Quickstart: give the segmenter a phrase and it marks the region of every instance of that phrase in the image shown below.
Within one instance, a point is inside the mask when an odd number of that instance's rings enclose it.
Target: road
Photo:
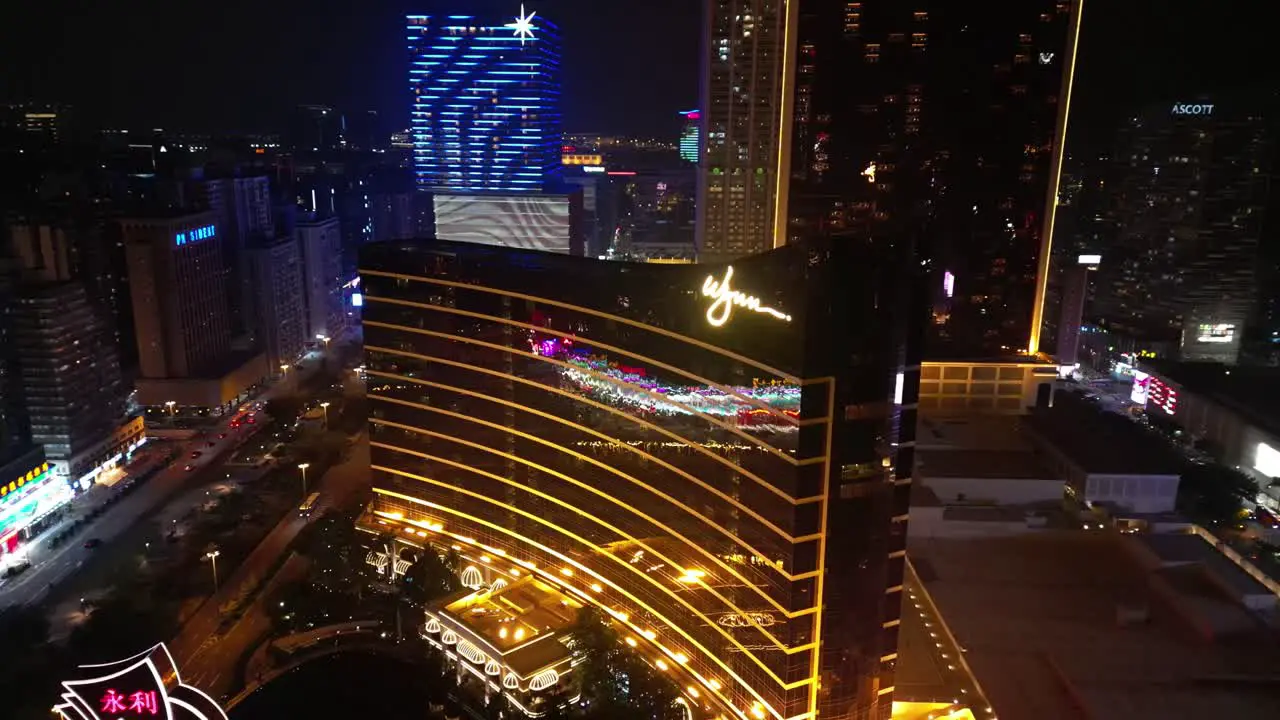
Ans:
[[[51,588],[75,572],[98,550],[82,547],[87,539],[96,538],[105,545],[185,488],[194,487],[193,481],[209,480],[207,470],[251,438],[265,424],[243,425],[233,431],[227,426],[232,418],[226,418],[204,438],[177,443],[179,452],[170,465],[142,484],[100,516],[97,520],[83,528],[60,547],[50,549],[46,539],[52,534],[47,532],[28,544],[26,551],[32,568],[0,585],[0,610],[15,605],[36,603],[45,598]],[[190,454],[198,449],[201,455],[193,459]],[[216,437],[220,433],[228,433],[224,440]],[[189,472],[184,469],[188,464],[194,469]],[[215,442],[215,447],[208,447],[207,442]]]
[[[221,699],[238,688],[243,681],[236,673],[240,659],[255,647],[270,632],[272,625],[264,605],[265,601],[277,587],[300,579],[306,576],[308,561],[299,555],[293,553],[255,600],[249,609],[238,622],[217,640],[216,644],[197,655],[181,669],[185,682],[199,688],[213,697]]]
[[[201,688],[231,687],[240,680],[232,676],[241,657],[262,632],[255,632],[266,620],[260,604],[256,602],[225,636],[218,636],[222,607],[233,600],[243,591],[269,579],[265,577],[308,521],[292,511],[275,527],[222,585],[217,593],[190,618],[168,647],[190,683]],[[313,488],[321,494],[316,517],[329,508],[342,507],[368,484],[370,459],[367,437],[363,432],[357,439],[347,460],[329,470]]]

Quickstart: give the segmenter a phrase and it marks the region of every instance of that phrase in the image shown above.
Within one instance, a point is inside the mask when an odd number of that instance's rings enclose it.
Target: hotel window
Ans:
[[[913,19],[918,22],[928,21],[928,12],[924,11],[914,11],[913,14]]]

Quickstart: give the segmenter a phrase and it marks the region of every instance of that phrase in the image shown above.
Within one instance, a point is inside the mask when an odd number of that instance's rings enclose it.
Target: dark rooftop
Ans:
[[[1164,439],[1119,414],[1105,412],[1072,393],[1058,392],[1055,396],[1053,407],[1035,410],[1025,418],[1025,428],[1067,456],[1088,474],[1179,475],[1186,464]]]
[[[934,477],[1012,479],[1051,479],[1055,478],[1033,452],[965,449],[961,450],[922,450],[917,453],[918,462],[917,473],[921,478]]]

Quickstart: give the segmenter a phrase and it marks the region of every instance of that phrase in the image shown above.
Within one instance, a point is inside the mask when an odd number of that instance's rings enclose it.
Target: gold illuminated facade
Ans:
[[[918,346],[907,318],[916,317],[910,259],[900,249],[800,243],[723,266],[631,264],[472,244],[425,240],[362,247],[361,270],[375,498],[368,514],[439,548],[455,547],[472,572],[470,587],[511,586],[529,576],[609,615],[625,641],[673,679],[696,716],[787,720],[888,717],[892,699],[918,381]]]

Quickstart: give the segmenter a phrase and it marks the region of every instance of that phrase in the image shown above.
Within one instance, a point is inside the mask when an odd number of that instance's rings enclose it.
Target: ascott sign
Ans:
[[[1173,105],[1172,112],[1173,115],[1191,115],[1204,116],[1211,115],[1214,108],[1214,104],[1186,104],[1180,103]]]
[[[154,718],[169,720],[227,720],[227,716],[212,698],[200,691],[181,682],[173,659],[162,643],[143,653],[115,663],[81,666],[84,675],[82,679],[63,682],[62,703],[52,708],[65,720],[140,720]]]
[[[732,289],[730,282],[734,272],[732,266],[727,266],[723,278],[717,281],[713,275],[708,275],[702,286],[702,296],[713,299],[706,311],[707,322],[714,327],[720,327],[726,324],[730,318],[734,307],[741,307],[754,312],[768,315],[788,323],[792,317],[773,308],[763,306],[761,300],[757,297]]]

